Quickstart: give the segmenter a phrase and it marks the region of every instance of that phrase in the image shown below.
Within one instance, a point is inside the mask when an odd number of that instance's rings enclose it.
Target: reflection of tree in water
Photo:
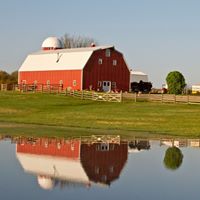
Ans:
[[[180,149],[176,147],[171,147],[167,149],[165,153],[164,161],[163,161],[166,168],[171,170],[175,170],[179,168],[181,166],[183,158],[183,155]]]

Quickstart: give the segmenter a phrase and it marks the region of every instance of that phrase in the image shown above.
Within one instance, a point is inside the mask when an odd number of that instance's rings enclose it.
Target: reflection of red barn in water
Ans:
[[[89,145],[85,144],[81,145],[81,161],[82,165],[90,180],[97,183],[100,182],[108,185],[113,181],[118,178],[123,167],[127,159],[127,143],[121,143],[120,145],[112,143],[110,144],[100,143],[96,143],[98,144]]]
[[[37,175],[39,184],[42,188],[47,189],[52,189],[56,184],[60,184],[61,186],[68,185],[85,185],[87,186],[93,183],[98,183],[109,184],[118,178],[126,162],[128,152],[127,143],[83,143],[79,140],[66,140],[46,139],[38,139],[34,141],[22,140],[18,142],[16,150],[18,159],[21,165],[26,172],[31,173]]]

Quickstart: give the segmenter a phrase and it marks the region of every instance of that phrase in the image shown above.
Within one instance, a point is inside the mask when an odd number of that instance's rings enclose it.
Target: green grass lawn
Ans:
[[[139,135],[143,136],[154,135],[168,135],[175,136],[196,137],[200,137],[200,105],[167,104],[144,102],[131,102],[115,103],[81,100],[65,96],[50,94],[23,94],[8,92],[0,92],[0,133],[5,134],[27,134],[56,136],[61,135],[66,136],[96,134],[112,134]]]

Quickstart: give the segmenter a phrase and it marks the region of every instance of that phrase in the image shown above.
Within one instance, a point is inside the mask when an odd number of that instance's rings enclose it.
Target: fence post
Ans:
[[[135,102],[137,102],[137,93],[135,91]]]
[[[83,99],[83,94],[84,96],[83,91],[83,90],[81,90],[81,99]]]
[[[121,103],[123,100],[123,92],[121,90],[120,101]]]
[[[92,101],[94,98],[94,91],[92,91]]]
[[[8,87],[8,85],[6,84],[1,84],[1,91],[7,91]]]

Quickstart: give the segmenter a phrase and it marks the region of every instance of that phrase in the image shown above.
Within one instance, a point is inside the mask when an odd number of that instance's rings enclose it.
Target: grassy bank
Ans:
[[[18,93],[0,92],[0,133],[9,134],[15,134],[54,135],[64,135],[68,136],[75,135],[102,134],[124,134],[131,135],[136,133],[143,135],[170,135],[177,136],[200,137],[200,105],[163,104],[159,103],[141,102],[134,103],[134,102],[113,103],[89,101],[76,99],[64,96],[49,94],[20,94]]]

